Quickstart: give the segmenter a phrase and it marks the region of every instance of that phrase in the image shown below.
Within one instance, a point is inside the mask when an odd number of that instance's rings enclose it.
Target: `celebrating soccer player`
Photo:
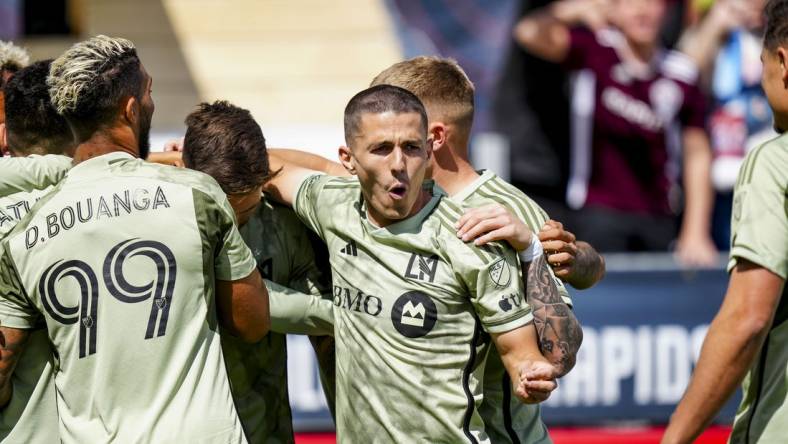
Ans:
[[[262,131],[249,112],[225,102],[202,104],[186,118],[187,128],[183,149],[184,166],[209,174],[218,182],[234,209],[242,238],[252,250],[258,269],[264,278],[300,292],[311,294],[310,298],[325,304],[330,313],[332,303],[320,300],[323,294],[331,295],[327,263],[317,262],[313,247],[324,248],[319,242],[313,244],[307,230],[292,210],[262,197],[262,185],[270,176],[265,140]],[[235,402],[248,440],[255,443],[270,442],[293,443],[292,416],[288,396],[286,338],[284,334],[271,332],[263,341],[249,345],[229,335],[222,335],[222,345]],[[313,337],[318,355],[323,385],[329,405],[333,408],[333,351],[332,338]],[[272,325],[277,315],[279,298],[275,292],[271,298]],[[323,334],[333,334],[333,323],[322,325]],[[290,305],[298,298],[281,298],[281,302]]]
[[[527,402],[543,401],[555,387],[555,369],[540,354],[520,278],[515,252],[507,245],[496,243],[480,247],[457,238],[453,226],[463,210],[458,205],[446,199],[424,179],[431,154],[426,111],[414,94],[396,86],[383,85],[370,88],[354,96],[345,109],[345,136],[348,146],[340,149],[341,162],[357,179],[318,175],[309,170],[288,166],[265,187],[292,206],[301,219],[327,243],[331,258],[334,292],[334,314],[337,355],[337,439],[348,442],[417,440],[429,442],[487,441],[477,401],[482,393],[483,362],[492,338],[515,385],[515,395]],[[545,291],[559,293],[552,280],[545,281]]]
[[[788,134],[788,0],[772,0],[765,9],[766,25],[764,36],[762,85],[774,115],[775,129],[782,135],[751,151],[741,167],[735,189],[729,269],[731,276],[725,299],[709,330],[695,371],[689,386],[671,420],[662,442],[667,444],[692,442],[714,418],[743,380],[744,395],[735,420],[729,443],[785,443],[788,418],[785,390],[788,365],[788,293],[785,282],[788,277]]]
[[[68,123],[77,140],[73,169],[0,243],[0,336],[0,404],[5,405],[12,396],[11,375],[32,329],[44,322],[58,358],[55,381],[61,440],[73,442],[121,441],[134,442],[198,441],[208,436],[227,442],[246,443],[229,387],[217,329],[218,324],[249,342],[258,341],[268,330],[267,295],[252,255],[236,229],[232,209],[217,183],[202,173],[146,163],[135,158],[147,155],[149,126],[154,107],[150,92],[152,83],[129,40],[99,36],[77,44],[53,62],[49,78],[52,103]]]

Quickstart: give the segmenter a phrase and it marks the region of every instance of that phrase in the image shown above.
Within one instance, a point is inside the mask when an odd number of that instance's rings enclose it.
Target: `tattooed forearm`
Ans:
[[[605,265],[603,257],[589,244],[585,242],[579,241],[576,243],[577,249],[571,274],[565,278],[567,282],[577,289],[586,289],[591,287],[601,280],[605,274]]]
[[[531,262],[523,264],[523,268],[526,287],[526,298],[531,307],[542,353],[544,357],[556,366],[561,376],[569,372],[575,364],[576,355],[582,341],[583,334],[579,323],[571,310],[562,299],[557,287],[549,270],[544,256],[539,256]]]
[[[10,400],[12,389],[11,376],[18,360],[24,350],[30,331],[10,328],[0,327],[0,408],[4,407]]]

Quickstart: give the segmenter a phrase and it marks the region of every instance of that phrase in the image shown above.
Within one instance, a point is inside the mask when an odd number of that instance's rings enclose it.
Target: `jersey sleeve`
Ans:
[[[599,47],[596,37],[592,31],[586,28],[580,27],[576,27],[569,30],[570,41],[569,42],[569,48],[566,57],[562,63],[565,69],[574,71],[588,67],[588,58],[594,53],[595,49]]]
[[[490,333],[503,333],[520,327],[527,324],[533,320],[530,306],[525,302],[525,287],[519,276],[519,264],[516,253],[509,245],[495,244],[488,244],[488,248],[480,248],[475,250],[478,254],[468,258],[470,263],[466,264],[464,272],[466,283],[471,295],[471,301],[484,329]]]
[[[331,177],[320,173],[316,173],[305,177],[299,187],[293,205],[293,209],[306,226],[323,238],[322,229],[319,216],[320,204],[319,198],[324,186]]]
[[[217,251],[214,262],[215,278],[224,281],[234,281],[248,277],[257,266],[252,252],[243,240],[237,227],[233,210],[227,198],[222,194],[215,207],[218,229],[218,237],[219,243],[213,251]]]
[[[21,329],[31,329],[36,327],[40,314],[28,298],[25,292],[10,256],[5,247],[0,244],[0,326]]]
[[[732,219],[732,237],[728,270],[731,271],[742,258],[769,270],[784,279],[788,279],[788,218],[786,218],[786,194],[785,173],[779,170],[785,167],[785,159],[770,158],[770,154],[777,153],[785,147],[765,146],[752,152],[740,170],[739,182],[735,191]]]
[[[265,283],[269,296],[269,309],[271,321],[271,331],[286,334],[333,335],[333,303],[329,300],[299,292],[265,279]]]
[[[692,127],[693,128],[705,129],[706,125],[706,118],[707,104],[706,97],[697,84],[690,84],[687,88],[682,106],[679,115],[679,120],[684,128]]]
[[[57,184],[66,174],[72,166],[72,159],[68,157],[59,155],[48,155],[42,156],[33,155],[26,157],[0,158],[0,195],[4,196],[20,192],[28,192]]]

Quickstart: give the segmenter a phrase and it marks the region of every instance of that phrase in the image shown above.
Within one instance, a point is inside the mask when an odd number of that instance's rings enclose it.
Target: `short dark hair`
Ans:
[[[788,43],[788,0],[770,0],[764,9],[765,22],[766,24],[764,34],[764,47],[772,51],[776,50],[780,46]]]
[[[270,172],[265,139],[261,129],[248,110],[233,105],[226,101],[217,101],[212,104],[206,103],[199,104],[197,110],[188,115],[185,121],[187,128],[184,140],[183,160],[186,167],[206,173],[215,179],[226,194],[235,194],[246,193],[263,184],[270,178]]]
[[[61,154],[73,145],[73,139],[71,131],[65,119],[57,113],[51,103],[48,88],[46,82],[52,59],[37,62],[17,72],[4,87],[6,122],[9,148],[15,155],[44,154]]]
[[[119,102],[125,97],[132,96],[140,100],[143,94],[143,75],[140,61],[133,43],[125,39],[100,35],[74,45],[52,63],[48,82],[53,105],[58,113],[64,116],[75,129],[81,141],[103,126],[113,123]]]
[[[357,134],[362,114],[369,113],[377,114],[391,112],[398,114],[407,113],[416,113],[420,115],[425,135],[428,127],[428,120],[425,108],[417,96],[405,89],[391,85],[384,84],[374,86],[357,93],[348,103],[344,112],[344,130],[346,142],[349,146],[352,140]]]

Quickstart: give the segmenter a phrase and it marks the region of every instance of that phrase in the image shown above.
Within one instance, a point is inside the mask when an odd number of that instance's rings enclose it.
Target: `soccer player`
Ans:
[[[733,427],[729,443],[785,443],[788,424],[788,405],[785,391],[788,368],[788,294],[785,283],[788,273],[788,134],[788,0],[771,0],[765,9],[766,26],[764,36],[762,85],[774,115],[775,129],[782,135],[750,151],[740,171],[735,189],[729,269],[731,276],[725,299],[707,334],[696,369],[686,392],[672,417],[662,441],[667,444],[692,442],[714,418],[742,381],[744,394]]]
[[[5,85],[15,73],[25,67],[29,62],[29,56],[26,51],[10,42],[0,41],[0,133],[5,123],[4,102],[4,97],[2,90]],[[7,147],[5,141],[0,139],[0,158],[7,153]]]
[[[490,172],[477,173],[468,161],[468,141],[474,112],[473,85],[456,61],[435,57],[418,57],[392,65],[373,79],[373,84],[390,84],[410,90],[424,103],[429,119],[429,133],[433,140],[433,155],[430,166],[433,179],[460,205],[481,208],[472,210],[461,219],[469,224],[459,228],[467,230],[468,240],[484,235],[482,242],[492,237],[509,240],[523,251],[531,246],[531,233],[539,232],[546,249],[551,252],[547,259],[555,268],[556,274],[581,288],[588,288],[604,276],[604,261],[589,244],[580,242],[575,247],[573,235],[564,231],[559,223],[547,220],[544,211],[522,193]],[[483,402],[481,410],[488,433],[494,442],[537,442],[550,440],[540,419],[538,406],[523,404],[511,396],[507,374],[494,350],[486,364]],[[556,281],[564,300],[550,293],[528,292],[535,320],[545,356],[564,374],[572,367],[581,339],[580,327],[567,305],[568,294],[560,281]],[[276,150],[274,155],[292,162],[342,175],[341,166],[304,153],[288,150]],[[525,263],[525,273],[538,269]],[[490,207],[490,203],[503,204],[506,208]],[[555,299],[540,300],[539,296],[551,296]],[[515,232],[523,239],[514,239]],[[501,301],[505,307],[508,301]]]
[[[50,443],[59,441],[58,427],[54,388],[52,383],[53,357],[45,325],[31,331],[25,352],[21,357],[12,377],[13,395],[8,405],[0,411],[0,439],[9,442]],[[73,148],[72,134],[67,122],[52,107],[46,82],[52,60],[34,63],[16,73],[7,83],[4,88],[6,124],[2,134],[12,155],[24,156],[30,154],[62,153]],[[7,233],[26,215],[38,199],[51,191],[52,186],[45,189],[28,191],[0,192],[0,235]],[[6,325],[6,319],[0,318],[0,325]]]
[[[232,398],[219,341],[218,324],[251,343],[261,340],[268,328],[267,295],[251,254],[236,229],[232,209],[215,181],[202,173],[146,163],[138,159],[147,153],[149,126],[154,107],[151,95],[152,80],[140,62],[132,43],[124,39],[98,36],[75,45],[53,62],[49,79],[52,102],[76,135],[75,165],[68,174],[0,243],[0,314],[5,321],[0,328],[0,405],[7,404],[12,395],[11,375],[32,329],[44,321],[57,356],[55,378],[61,440],[69,442],[190,442],[208,439],[240,443],[246,442]]]
[[[527,402],[543,401],[554,387],[555,369],[540,355],[528,305],[522,300],[525,290],[520,279],[515,252],[505,243],[478,247],[457,238],[453,225],[462,210],[424,179],[432,150],[427,137],[427,115],[420,101],[411,92],[387,84],[366,89],[352,98],[345,109],[345,136],[348,146],[340,148],[340,160],[356,178],[343,178],[320,175],[308,170],[287,166],[265,186],[284,202],[291,204],[303,222],[326,242],[330,254],[334,291],[337,384],[336,388],[337,436],[340,442],[399,442],[406,440],[426,442],[489,442],[479,410],[484,358],[492,340],[516,385],[515,395]],[[544,291],[559,293],[551,279],[543,279]],[[541,262],[540,277],[548,276],[547,266]],[[500,304],[511,300],[511,307]]]
[[[186,118],[187,129],[183,149],[184,166],[206,173],[214,178],[226,194],[235,212],[240,233],[245,243],[251,248],[260,273],[265,278],[318,299],[331,293],[327,262],[318,266],[309,233],[292,210],[262,196],[262,185],[270,176],[265,140],[262,131],[249,112],[225,102],[216,102],[212,104],[203,103]],[[247,344],[229,335],[222,335],[223,350],[236,406],[248,440],[255,443],[293,443],[292,416],[288,397],[286,335],[273,332],[256,344]],[[330,338],[314,337],[326,397],[333,412],[333,349]],[[272,318],[276,310],[276,298],[271,298]],[[327,324],[328,333],[333,332],[333,324]],[[326,299],[329,311],[332,304]]]
[[[566,200],[571,206],[579,208],[577,233],[603,251],[666,250],[675,238],[677,258],[691,265],[714,265],[717,254],[709,232],[713,195],[710,178],[711,151],[705,128],[705,103],[697,82],[697,68],[687,56],[660,47],[659,33],[665,12],[665,0],[560,0],[527,15],[515,26],[514,39],[529,52],[547,61],[561,63],[564,68],[578,73],[573,92],[572,165]],[[679,176],[679,162],[683,175],[685,203],[678,238],[670,194]]]

